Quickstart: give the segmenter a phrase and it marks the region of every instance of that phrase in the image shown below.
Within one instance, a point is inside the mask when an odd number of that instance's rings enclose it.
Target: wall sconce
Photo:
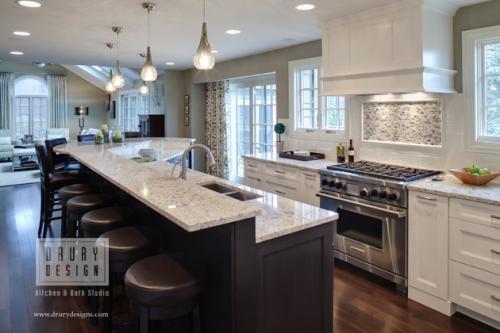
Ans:
[[[79,107],[75,107],[75,115],[79,117],[79,123],[80,133],[83,131],[85,124],[84,116],[88,116],[89,114],[89,107],[81,106],[77,106]]]

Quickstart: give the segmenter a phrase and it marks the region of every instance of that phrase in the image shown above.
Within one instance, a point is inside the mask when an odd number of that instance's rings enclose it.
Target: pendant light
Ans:
[[[123,31],[123,27],[112,27],[112,31],[116,33],[117,37],[116,39],[117,57],[116,63],[115,72],[112,78],[112,85],[117,89],[123,88],[125,85],[125,80],[121,73],[120,65],[119,60],[119,46],[120,48],[119,41],[119,34]]]
[[[139,88],[139,93],[142,95],[147,95],[149,92],[149,88],[146,82],[144,80]]]
[[[141,77],[143,81],[147,82],[151,82],[157,80],[157,71],[152,61],[151,51],[150,44],[150,12],[157,6],[153,3],[147,2],[142,3],[142,7],[147,10],[148,16],[148,43],[145,63],[141,71]]]
[[[199,70],[210,70],[214,68],[215,62],[215,57],[212,51],[208,40],[207,33],[207,25],[205,21],[206,11],[206,4],[204,0],[203,7],[204,5],[203,12],[203,16],[202,33],[199,45],[197,50],[194,56],[194,66]]]
[[[111,93],[115,92],[116,90],[117,89],[113,86],[112,81],[113,73],[111,69],[110,68],[109,73],[108,79],[105,86],[105,88],[106,92]],[[113,43],[109,42],[105,44],[108,48],[110,53],[110,59],[113,46]]]

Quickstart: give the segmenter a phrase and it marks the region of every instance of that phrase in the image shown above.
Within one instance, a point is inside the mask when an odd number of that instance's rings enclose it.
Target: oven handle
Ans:
[[[348,203],[358,205],[363,207],[372,209],[384,212],[385,213],[395,216],[398,218],[403,218],[407,216],[406,211],[395,211],[378,207],[367,204],[362,203],[338,197],[331,196],[323,193],[317,193],[316,196],[321,197],[329,198],[330,199],[337,200]]]

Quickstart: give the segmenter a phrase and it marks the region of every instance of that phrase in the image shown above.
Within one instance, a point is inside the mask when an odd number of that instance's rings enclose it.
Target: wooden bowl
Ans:
[[[480,176],[470,174],[466,172],[466,168],[462,169],[450,169],[449,172],[464,183],[467,184],[480,186],[481,185],[485,185],[500,175],[500,173],[496,172],[492,172],[491,174],[485,175],[478,175]]]

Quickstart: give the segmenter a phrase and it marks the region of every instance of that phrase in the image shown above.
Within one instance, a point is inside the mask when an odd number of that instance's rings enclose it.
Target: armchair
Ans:
[[[11,134],[10,130],[0,130],[0,159],[11,158],[14,148],[13,143],[11,138]]]

